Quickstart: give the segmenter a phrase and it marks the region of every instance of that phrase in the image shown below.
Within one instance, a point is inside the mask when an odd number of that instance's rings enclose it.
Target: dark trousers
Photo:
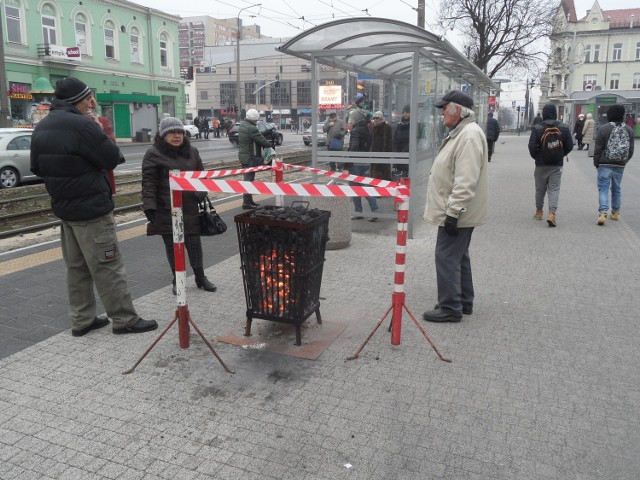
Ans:
[[[488,150],[488,159],[491,160],[491,158],[494,152],[495,142],[494,140],[487,140]]]
[[[190,265],[196,274],[203,269],[203,253],[200,235],[185,235],[184,240],[185,249],[187,250]],[[171,269],[175,276],[175,265],[173,245],[173,234],[161,235],[165,246],[166,255]]]
[[[438,293],[438,303],[442,310],[461,317],[463,307],[472,308],[474,299],[474,292],[469,251],[469,246],[474,228],[458,228],[458,236],[452,236],[446,233],[445,228],[439,226],[435,251],[435,259]]]
[[[249,173],[244,173],[243,178],[244,181],[254,181],[255,179],[256,172],[247,172]],[[253,199],[252,194],[243,194],[243,204],[247,205],[253,203]],[[248,164],[244,165],[243,163],[243,168],[247,168],[251,165]]]

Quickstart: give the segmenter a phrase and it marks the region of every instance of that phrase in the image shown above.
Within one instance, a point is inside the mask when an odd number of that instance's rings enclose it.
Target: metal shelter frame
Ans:
[[[400,21],[381,18],[363,17],[344,19],[325,23],[301,33],[278,48],[280,52],[303,59],[311,64],[311,93],[314,124],[320,119],[319,95],[320,65],[346,71],[348,83],[351,73],[367,75],[385,82],[392,94],[403,91],[411,109],[409,152],[341,152],[318,150],[316,129],[312,129],[312,167],[325,162],[379,163],[406,164],[408,168],[412,191],[409,209],[409,237],[413,236],[413,222],[422,216],[422,208],[426,201],[426,184],[438,141],[445,135],[436,135],[439,114],[433,105],[436,97],[456,88],[463,89],[474,98],[476,118],[483,123],[487,113],[489,90],[500,88],[445,39],[421,28]],[[387,110],[394,103],[387,94]],[[394,215],[379,214],[383,218]]]

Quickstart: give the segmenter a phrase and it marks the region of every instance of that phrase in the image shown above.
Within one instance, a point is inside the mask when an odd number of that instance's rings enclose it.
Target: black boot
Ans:
[[[255,208],[259,206],[260,205],[253,201],[253,198],[251,194],[243,194],[243,201],[242,208],[245,209],[251,209]]]
[[[200,289],[210,292],[214,292],[218,289],[213,283],[209,281],[207,277],[205,276],[203,268],[194,268],[195,280],[196,286]]]

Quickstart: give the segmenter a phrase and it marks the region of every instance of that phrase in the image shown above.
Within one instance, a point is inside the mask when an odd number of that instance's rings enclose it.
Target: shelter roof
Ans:
[[[446,40],[424,29],[397,20],[369,17],[342,19],[326,23],[305,31],[283,44],[278,50],[286,54],[309,60],[315,55],[324,57],[319,62],[347,70],[365,73],[378,78],[409,80],[412,74],[413,62],[413,53],[417,48],[423,56],[449,71],[449,75],[455,78],[460,78],[463,83],[473,83],[486,90],[497,87],[488,76],[474,65]]]

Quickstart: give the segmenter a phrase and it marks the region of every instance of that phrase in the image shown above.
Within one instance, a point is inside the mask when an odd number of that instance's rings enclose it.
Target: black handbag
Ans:
[[[200,231],[202,236],[211,236],[221,234],[227,230],[227,226],[218,214],[207,196],[206,198],[199,203],[199,213]]]

